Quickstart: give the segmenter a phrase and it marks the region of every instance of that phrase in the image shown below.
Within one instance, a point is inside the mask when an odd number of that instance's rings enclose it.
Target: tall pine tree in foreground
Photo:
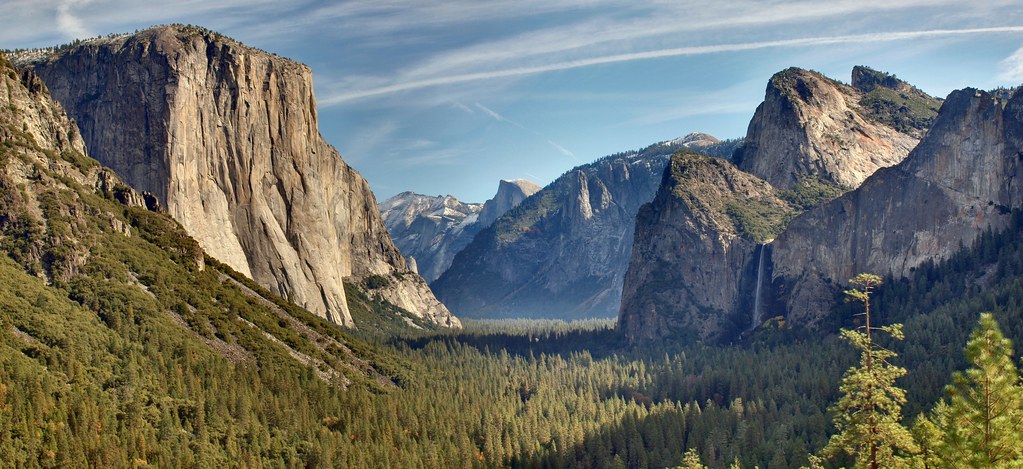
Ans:
[[[941,419],[943,433],[938,444],[938,451],[945,467],[978,467],[991,468],[1023,466],[1023,402],[1017,369],[1013,359],[1011,341],[1004,336],[991,313],[983,313],[966,347],[966,358],[972,367],[953,375],[953,383],[948,386],[949,403],[936,411]]]
[[[909,467],[911,453],[917,452],[917,446],[908,430],[900,424],[902,407],[906,399],[904,390],[895,385],[895,380],[906,374],[906,369],[893,365],[890,361],[897,354],[878,345],[874,340],[873,334],[880,332],[899,340],[903,339],[902,324],[876,327],[871,322],[870,297],[872,290],[881,284],[881,277],[869,274],[860,274],[849,281],[853,287],[845,292],[848,301],[861,302],[864,306],[864,324],[854,330],[841,330],[842,337],[860,351],[860,364],[846,371],[840,389],[842,396],[832,410],[835,414],[834,421],[837,430],[821,453],[826,459],[833,459],[843,452],[853,458],[856,468],[867,468],[871,469]]]

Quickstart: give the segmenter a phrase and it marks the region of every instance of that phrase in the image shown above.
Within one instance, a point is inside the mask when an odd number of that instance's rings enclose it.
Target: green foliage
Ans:
[[[1011,341],[1004,337],[992,314],[981,314],[978,324],[966,346],[966,357],[971,367],[953,375],[953,382],[948,388],[949,404],[941,413],[943,434],[937,449],[948,468],[964,464],[973,467],[1019,467],[1023,462],[1023,400],[1018,372],[1013,359]]]
[[[934,122],[942,101],[917,92],[898,91],[886,87],[878,86],[869,92],[864,94],[859,103],[869,118],[885,124],[903,133],[920,133],[926,131]]]
[[[799,178],[796,184],[789,189],[779,193],[779,197],[787,202],[795,209],[799,211],[805,211],[834,199],[843,194],[846,190],[838,185],[820,178],[805,176]]]
[[[849,282],[855,287],[845,292],[850,301],[864,303],[865,325],[858,330],[842,329],[842,337],[861,353],[859,366],[850,368],[843,377],[840,391],[842,396],[832,409],[835,414],[834,421],[837,433],[832,436],[822,453],[826,457],[833,458],[843,453],[853,458],[855,467],[872,469],[883,468],[909,467],[909,455],[918,451],[917,445],[908,430],[901,425],[901,411],[906,399],[904,390],[895,385],[895,381],[906,374],[906,369],[893,365],[890,361],[897,354],[874,343],[871,332],[883,332],[900,341],[903,337],[901,324],[877,327],[870,325],[870,294],[881,282],[881,277],[869,274],[860,274]]]
[[[366,288],[373,290],[389,287],[390,283],[389,279],[381,275],[374,274],[366,278],[365,281]]]
[[[387,302],[371,298],[367,293],[354,284],[346,283],[344,286],[350,312],[354,321],[359,328],[356,334],[361,338],[373,340],[381,340],[394,336],[404,334],[411,334],[410,330],[415,330],[419,334],[437,331],[440,327],[431,322],[420,318],[401,308]]]
[[[775,238],[784,228],[787,223],[792,217],[792,212],[775,204],[759,200],[753,199],[741,201],[730,201],[725,204],[726,212],[739,234],[744,237],[749,238],[759,243]]]

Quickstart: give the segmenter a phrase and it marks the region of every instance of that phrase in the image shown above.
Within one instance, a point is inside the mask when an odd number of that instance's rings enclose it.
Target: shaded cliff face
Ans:
[[[803,179],[811,178],[849,189],[857,187],[878,168],[889,167],[903,160],[917,142],[922,130],[904,125],[898,114],[905,103],[900,92],[886,86],[900,87],[901,82],[890,76],[859,67],[853,73],[854,83],[861,88],[845,85],[814,72],[793,68],[778,73],[769,81],[764,101],[757,109],[749,125],[745,142],[736,152],[733,159],[740,168],[765,180],[780,189],[790,189]],[[939,101],[920,93],[909,99],[914,107],[937,108]]]
[[[831,220],[824,216],[802,225],[788,223],[804,210],[840,217],[839,202],[820,206],[863,183],[873,173],[901,162],[932,122],[939,101],[888,74],[857,66],[853,72],[853,87],[806,70],[788,69],[770,78],[765,99],[752,118],[746,138],[732,158],[738,168],[720,164],[712,165],[691,155],[676,156],[655,201],[641,210],[637,218],[636,239],[624,290],[619,327],[631,342],[669,336],[715,341],[733,338],[759,325],[764,320],[785,313],[787,297],[794,289],[822,292],[813,308],[824,308],[812,313],[790,315],[791,323],[809,322],[809,316],[829,310],[834,291],[792,280],[804,272],[777,279],[790,257],[812,252],[835,258]],[[794,229],[805,229],[807,234],[788,248],[775,248],[781,241],[770,240]],[[814,270],[813,260],[803,260],[805,267]],[[862,249],[869,250],[869,241],[860,239]],[[801,308],[811,301],[799,296]]]
[[[631,250],[636,213],[640,206],[653,198],[673,146],[656,145],[641,152],[608,157],[569,171],[497,220],[491,227],[481,231],[469,245],[456,256],[450,268],[431,285],[437,294],[456,314],[474,317],[544,317],[555,318],[612,317],[617,314],[620,301],[622,280]]]
[[[625,276],[618,327],[632,343],[669,336],[713,340],[737,335],[750,327],[754,311],[759,259],[765,252],[747,224],[781,225],[792,210],[786,202],[777,197],[775,189],[764,181],[739,170],[727,161],[680,151],[673,155],[655,199],[640,209],[637,216],[635,239],[628,270]]]
[[[380,274],[394,278],[381,296],[417,315],[445,324],[458,324],[417,275],[408,273],[406,263],[390,240],[367,182],[318,134],[311,71],[305,66],[240,44],[207,31],[186,27],[161,27],[133,35],[91,41],[31,65],[80,124],[84,138],[95,158],[114,169],[136,188],[154,193],[166,209],[211,255],[296,303],[339,324],[352,325],[342,283]]]
[[[811,326],[829,309],[841,285],[858,272],[872,272],[893,278],[906,277],[913,268],[928,260],[947,259],[961,244],[969,246],[989,227],[997,231],[1008,225],[1010,210],[1021,207],[1023,192],[1020,179],[1023,154],[1023,94],[1017,91],[1010,100],[999,99],[981,91],[967,89],[954,92],[947,98],[933,126],[918,147],[899,166],[879,171],[858,189],[797,218],[773,244],[773,295],[780,299],[792,321]]]
[[[53,101],[43,81],[32,71],[17,71],[4,55],[0,53],[0,248],[30,274],[44,278],[47,282],[65,285],[88,263],[99,236],[90,232],[97,229],[115,236],[132,237],[132,231],[119,212],[126,207],[145,207],[143,197],[125,184],[115,175],[87,156],[85,145],[77,127],[59,103]],[[118,201],[116,213],[91,206],[94,200],[82,200],[97,195]],[[196,245],[181,257],[193,267],[201,270],[204,265],[202,253]]]
[[[465,204],[450,196],[427,196],[405,191],[382,202],[380,206],[384,222],[395,244],[402,253],[410,258],[410,263],[415,262],[417,272],[427,281],[435,280],[449,266],[456,253],[466,246],[478,230],[475,223],[482,208],[482,204]]]

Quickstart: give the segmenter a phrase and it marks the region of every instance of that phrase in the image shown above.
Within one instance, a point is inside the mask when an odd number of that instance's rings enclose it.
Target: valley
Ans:
[[[946,467],[968,459],[977,468],[1023,461],[1017,428],[1023,420],[1023,391],[1011,342],[1023,342],[1023,193],[1017,180],[1023,163],[1023,90],[960,88],[940,99],[889,73],[857,64],[844,82],[812,70],[791,66],[769,75],[760,104],[748,110],[745,136],[723,140],[700,131],[585,162],[544,133],[479,103],[445,105],[531,136],[572,160],[558,177],[527,179],[511,173],[490,183],[493,196],[481,203],[394,187],[380,199],[367,178],[320,133],[325,123],[316,100],[311,67],[201,27],[177,24],[81,40],[55,48],[0,51],[0,467],[714,467]],[[979,383],[998,382],[1003,411],[984,432],[958,433],[990,408],[969,400]],[[897,437],[871,440],[883,430]]]

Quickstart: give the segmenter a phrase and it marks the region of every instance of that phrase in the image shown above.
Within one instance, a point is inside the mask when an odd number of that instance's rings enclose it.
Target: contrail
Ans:
[[[536,135],[544,139],[549,145],[553,147],[561,153],[574,159],[575,157],[574,153],[557,143],[549,139],[543,134],[539,132],[507,118],[502,115],[476,101],[475,106],[494,119],[514,126],[522,130]]]
[[[670,57],[753,50],[758,49],[784,47],[796,47],[851,43],[882,42],[897,41],[929,37],[1000,33],[1023,33],[1023,26],[1004,26],[1000,27],[957,29],[938,29],[934,30],[878,33],[790,39],[782,40],[671,48],[566,61],[537,66],[512,68],[503,70],[461,74],[406,82],[327,97],[319,103],[323,106],[330,106],[349,101],[421,88],[483,80],[536,74],[605,64]]]

